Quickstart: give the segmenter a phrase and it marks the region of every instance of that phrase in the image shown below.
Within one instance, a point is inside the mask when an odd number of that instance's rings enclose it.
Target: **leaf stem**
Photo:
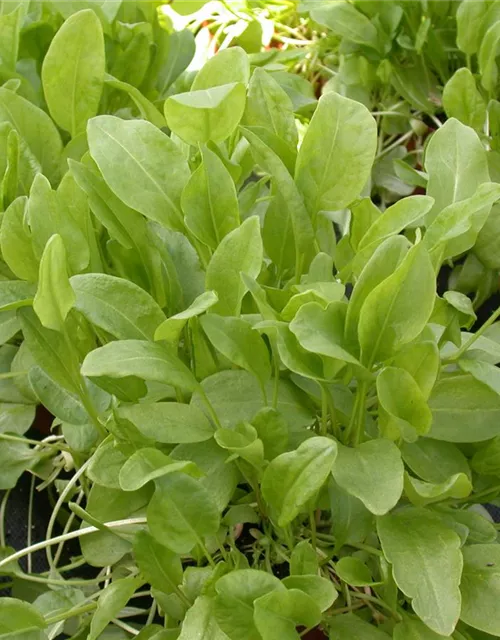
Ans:
[[[403,620],[400,614],[382,600],[364,593],[361,593],[357,591],[353,591],[351,594],[354,598],[358,599],[375,604],[386,610],[390,612],[393,617],[399,622]]]
[[[317,546],[317,539],[316,518],[316,514],[314,508],[311,507],[309,511],[309,520],[311,532],[311,539],[312,545],[316,550]]]
[[[324,386],[325,385],[320,385],[321,389],[321,421],[320,426],[321,424],[320,431],[321,435],[326,436],[328,431],[328,422],[327,424],[328,416],[328,393]]]
[[[11,492],[11,488],[5,492],[5,493],[0,504],[0,547],[6,547],[5,522],[5,518],[7,502]]]
[[[19,442],[33,445],[37,447],[43,446],[44,447],[51,448],[58,451],[58,452],[62,450],[69,452],[70,450],[66,445],[62,444],[58,444],[50,442],[40,441],[24,437],[25,436],[17,436],[9,434],[0,433],[0,440],[3,440],[15,442]]]
[[[93,526],[88,527],[57,536],[32,545],[28,548],[25,548],[7,557],[0,561],[0,569],[12,562],[26,556],[30,553],[49,547],[60,542],[77,538],[97,532],[100,530]],[[114,521],[103,523],[109,528],[116,528],[133,525],[146,524],[147,522],[146,517],[138,517]]]
[[[452,362],[458,360],[474,343],[500,316],[500,306],[477,331],[472,335],[469,338],[457,351],[448,358],[447,357],[447,362]]]
[[[48,627],[49,626],[58,622],[64,621],[72,617],[93,611],[97,608],[97,602],[91,602],[83,606],[77,608],[73,608],[59,614],[45,618],[45,621]]]
[[[222,428],[222,426],[215,410],[207,395],[201,385],[198,386],[198,391],[211,417],[217,428]]]

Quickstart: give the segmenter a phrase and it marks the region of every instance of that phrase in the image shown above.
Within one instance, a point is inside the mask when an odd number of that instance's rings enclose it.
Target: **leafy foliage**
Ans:
[[[304,630],[320,626],[334,640],[404,638],[471,640],[499,637],[497,529],[480,505],[500,496],[500,309],[483,321],[480,306],[498,286],[499,189],[498,2],[301,2],[299,19],[291,5],[252,11],[248,3],[214,3],[176,1],[165,9],[148,2],[21,4],[0,7],[0,209],[0,488],[6,490],[0,510],[3,519],[10,491],[25,471],[55,498],[45,540],[17,552],[10,548],[0,526],[0,573],[9,577],[15,598],[0,598],[0,637],[48,640],[65,631],[71,638],[111,639],[131,633],[141,640],[296,640]],[[52,434],[39,441],[27,434],[40,403],[53,415]],[[16,562],[45,548],[50,571],[38,575]],[[280,43],[298,47],[260,51],[270,19]],[[67,541],[78,538],[82,555],[67,567],[61,559]],[[199,40],[212,32],[214,54],[201,63]],[[93,568],[90,579],[69,574],[83,563]],[[336,74],[316,94],[318,79],[330,69]],[[312,84],[308,80],[313,60],[322,67]],[[451,265],[446,291],[440,274]]]

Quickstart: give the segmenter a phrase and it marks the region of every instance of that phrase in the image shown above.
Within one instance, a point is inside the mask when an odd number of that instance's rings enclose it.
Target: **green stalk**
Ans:
[[[471,336],[469,338],[458,350],[447,359],[448,362],[453,362],[459,359],[474,343],[500,316],[500,306],[481,327],[478,331]]]

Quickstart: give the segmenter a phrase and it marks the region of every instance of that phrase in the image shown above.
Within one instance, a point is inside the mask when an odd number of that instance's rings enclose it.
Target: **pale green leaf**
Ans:
[[[392,563],[394,579],[405,595],[411,598],[414,611],[434,632],[449,636],[453,631],[460,615],[461,598],[459,588],[463,564],[459,536],[431,512],[423,509],[409,508],[378,519],[377,524],[378,532],[385,556]]]
[[[139,340],[121,340],[112,342],[89,353],[83,363],[81,370],[82,374],[91,377],[108,376],[112,378],[123,378],[129,376],[136,376],[145,380],[160,382],[192,391],[197,388],[198,384],[192,373],[187,367],[172,351],[161,345]]]
[[[42,66],[42,80],[45,98],[52,116],[60,127],[70,132],[72,138],[84,131],[88,119],[97,114],[103,86],[105,67],[105,56],[104,39],[101,24],[95,12],[90,9],[86,9],[73,15],[64,22],[52,41]]]
[[[364,443],[355,448],[349,448],[342,445],[338,445],[338,455],[332,470],[333,476],[338,484],[346,491],[362,501],[371,512],[377,515],[383,515],[392,509],[398,502],[403,490],[403,480],[404,468],[399,449],[390,440],[380,439]]]
[[[75,307],[94,325],[104,330],[119,339],[133,339],[152,340],[158,326],[165,321],[165,316],[159,306],[149,294],[132,282],[106,274],[83,274],[72,277],[70,281],[72,289],[76,295]]]
[[[180,208],[180,197],[190,175],[187,163],[177,146],[162,132],[149,122],[138,120],[125,121],[113,116],[99,116],[90,121],[87,129],[90,151],[105,180],[114,193],[128,206],[142,213],[147,217],[175,230],[183,230],[183,218]]]
[[[238,82],[225,84],[207,89],[193,91],[172,96],[165,101],[165,115],[169,128],[185,142],[192,145],[208,142],[210,140],[219,143],[225,140],[234,132],[240,121],[244,111],[246,99],[246,90],[244,84]]]
[[[155,340],[164,340],[170,343],[175,343],[179,340],[182,330],[190,318],[196,317],[204,313],[217,303],[218,298],[214,291],[206,291],[196,298],[187,309],[176,314],[163,321],[157,328],[155,332]]]
[[[171,444],[201,442],[208,440],[213,436],[214,432],[208,420],[200,409],[193,405],[189,405],[172,402],[165,402],[151,403],[146,402],[138,404],[122,405],[117,410],[119,416],[135,425],[145,437],[153,439],[158,442]]]
[[[207,269],[206,278],[206,288],[215,291],[219,299],[212,309],[216,313],[223,315],[238,315],[241,308],[241,302],[246,292],[246,288],[239,274],[243,273],[255,279],[259,274],[262,266],[263,250],[260,232],[259,217],[253,216],[243,222],[241,226],[228,234],[222,241],[213,255]]]
[[[219,510],[207,490],[196,479],[181,473],[174,473],[157,480],[155,493],[149,504],[147,514],[148,524],[152,534],[156,539],[176,553],[188,553],[207,536],[213,535],[217,532],[220,522]]]
[[[434,388],[429,400],[429,405],[432,411],[433,421],[428,437],[451,442],[480,442],[497,436],[500,432],[500,397],[486,385],[478,381],[470,374],[463,375],[448,375],[441,378]]]
[[[33,307],[41,322],[46,328],[58,331],[63,331],[65,318],[75,303],[75,295],[69,281],[66,249],[60,235],[56,234],[50,238],[45,247],[40,263],[38,288],[33,303]]]
[[[294,451],[280,455],[271,462],[264,474],[262,481],[262,492],[265,499],[272,508],[277,512],[279,526],[286,526],[295,518],[307,502],[311,498],[319,491],[327,479],[337,456],[337,445],[334,441],[324,437],[314,437],[305,441]]]
[[[320,210],[335,211],[344,208],[358,197],[369,178],[376,150],[377,130],[375,120],[363,105],[332,92],[322,96],[302,143],[297,160],[295,179],[310,212],[314,217]],[[352,8],[348,3],[337,3]]]

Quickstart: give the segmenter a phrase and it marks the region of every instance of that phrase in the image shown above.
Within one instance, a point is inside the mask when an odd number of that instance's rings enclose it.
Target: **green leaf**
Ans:
[[[34,453],[27,443],[19,442],[2,441],[0,448],[0,489],[5,490],[10,489],[15,487],[20,476],[38,461],[38,454]]]
[[[227,640],[228,636],[222,632],[217,623],[214,614],[214,600],[206,596],[199,596],[195,601],[193,605],[188,611],[182,625],[182,629],[178,640],[191,640],[196,637],[199,640]]]
[[[362,353],[361,360],[369,369],[376,361],[382,361],[395,354],[403,346],[418,336],[424,328],[432,312],[435,296],[435,285],[434,272],[427,251],[420,243],[411,249],[393,274],[380,283],[367,297],[361,309],[359,325],[359,339]]]
[[[491,390],[500,395],[500,370],[495,366],[486,362],[464,358],[459,360],[459,365],[462,370],[470,374],[478,381],[488,386]]]
[[[79,363],[76,358],[75,351],[69,348],[67,341],[61,339],[60,333],[53,331],[42,326],[38,318],[32,309],[24,308],[18,311],[25,340],[36,362],[43,370],[49,376],[58,384],[72,393],[79,394],[81,390],[81,383],[79,373]]]
[[[346,1],[342,1],[317,7],[313,5],[311,12],[311,16],[313,20],[329,28],[337,35],[356,43],[378,49],[379,46],[377,29],[370,19],[355,7]]]
[[[500,40],[500,24],[496,21],[486,32],[482,40],[478,55],[478,60],[481,78],[481,82],[484,88],[490,93],[494,92],[498,82],[498,67],[496,61]]]
[[[213,312],[223,315],[239,315],[243,298],[246,292],[246,288],[239,274],[244,273],[253,278],[257,278],[262,266],[263,250],[260,232],[259,217],[253,216],[243,222],[241,226],[228,234],[218,246],[208,266],[206,276],[206,289],[214,290],[220,300],[212,307]]]
[[[151,586],[163,592],[168,594],[174,591],[182,581],[183,570],[180,557],[176,555],[165,546],[156,540],[146,531],[142,530],[137,532],[135,537],[133,549],[137,564],[142,574]]]
[[[11,123],[18,133],[21,139],[25,142],[40,165],[43,172],[53,184],[59,180],[62,149],[62,141],[56,126],[47,114],[29,101],[4,87],[0,87],[0,121]]]
[[[165,320],[157,328],[154,335],[155,340],[164,340],[170,343],[174,344],[178,342],[182,331],[189,319],[196,317],[206,312],[218,302],[218,298],[216,293],[212,291],[206,291],[196,298],[187,309],[172,316]]]
[[[225,236],[239,226],[239,212],[238,201],[235,187],[232,177],[219,157],[207,147],[201,147],[202,163],[192,175],[182,193],[181,203],[185,216],[186,225],[197,238],[213,250],[215,250]]]
[[[222,426],[230,428],[241,422],[252,422],[253,418],[262,408],[262,392],[256,378],[244,371],[232,371],[221,371],[203,380],[202,387],[218,416]],[[288,425],[291,446],[295,446],[304,439],[305,427],[312,423],[313,417],[305,399],[295,386],[284,380],[280,380],[278,386],[278,400],[277,409]],[[274,389],[274,382],[270,381],[266,388],[268,397],[272,397]],[[194,395],[192,403],[198,406],[204,406],[199,395]]]
[[[444,638],[450,636],[444,636],[433,631],[425,624],[417,618],[412,618],[405,616],[402,622],[397,624],[394,629],[393,638],[395,640],[443,640]]]
[[[250,569],[233,571],[219,579],[215,586],[217,593],[214,612],[216,620],[223,632],[231,638],[237,638],[241,640],[263,640],[254,623],[254,601],[267,594],[276,591],[287,591],[278,579],[266,572]]]
[[[432,415],[425,398],[415,380],[407,371],[393,367],[386,367],[380,372],[376,382],[380,408],[379,415],[379,424],[381,431],[384,436],[393,440],[397,440],[401,437],[408,441],[412,442],[416,440],[417,436],[427,434],[432,423]]]
[[[263,388],[271,377],[271,367],[268,348],[259,333],[253,329],[251,325],[241,318],[219,316],[215,314],[207,314],[201,318],[201,325],[212,345],[233,363],[256,376]]]
[[[461,51],[469,55],[475,54],[479,49],[481,38],[481,27],[489,6],[486,0],[465,0],[458,7],[456,16],[457,26],[457,44]]]
[[[136,376],[145,380],[165,383],[190,391],[196,390],[198,384],[192,373],[176,355],[161,345],[139,340],[122,340],[112,342],[89,353],[82,364],[81,373],[86,376],[93,377],[108,376],[112,378],[123,378],[129,376]]]
[[[437,484],[448,480],[450,476],[457,474],[464,474],[470,477],[470,471],[467,459],[457,446],[449,442],[439,441],[421,437],[415,442],[411,443],[405,442],[402,448],[402,452],[403,458],[406,464],[414,473],[425,481]]]
[[[461,584],[462,602],[461,619],[473,628],[492,634],[496,637],[500,634],[500,619],[496,605],[499,593],[499,580],[500,556],[497,544],[489,545],[476,545],[464,547],[463,553],[464,559],[464,570]]]
[[[290,209],[277,187],[273,184],[272,191],[272,198],[269,203],[264,220],[262,232],[263,244],[266,253],[276,266],[277,274],[282,274],[294,268],[297,254],[295,245],[295,241]],[[300,206],[303,212],[304,206],[302,202]]]
[[[448,498],[457,499],[463,499],[470,495],[472,491],[472,485],[468,476],[462,472],[449,477],[445,482],[437,484],[422,481],[407,474],[405,476],[405,493],[411,503],[417,506],[423,506],[436,502],[440,502]]]
[[[363,236],[360,241],[357,250],[360,251],[373,243],[379,243],[391,236],[395,235],[413,223],[423,218],[433,206],[434,202],[433,198],[418,195],[404,198],[386,209],[385,213],[376,219]]]
[[[102,592],[97,602],[97,609],[92,618],[88,640],[97,640],[110,622],[126,605],[139,586],[143,583],[143,578],[130,577],[114,581],[107,587]]]
[[[208,420],[200,409],[195,406],[171,402],[160,402],[156,403],[150,403],[132,404],[127,406],[123,405],[117,409],[118,416],[133,423],[145,437],[153,439],[158,442],[170,444],[177,443],[184,443],[203,442],[213,437],[214,432]]]
[[[290,560],[290,573],[292,576],[297,575],[317,575],[319,568],[319,559],[316,551],[307,540],[301,540],[293,549]]]
[[[317,494],[327,479],[337,456],[337,446],[334,441],[324,437],[312,437],[304,442],[294,451],[282,454],[273,460],[267,468],[262,479],[262,492],[265,499],[268,503],[277,513],[279,526],[286,526],[297,516],[308,500]]]
[[[218,429],[215,434],[215,439],[219,446],[229,451],[245,460],[250,464],[258,469],[263,466],[264,456],[264,449],[262,441],[258,439],[258,434],[254,427],[247,423],[242,423],[233,429]]]
[[[279,196],[276,206],[284,206],[288,213],[288,217],[292,226],[295,243],[296,253],[309,253],[314,237],[313,227],[304,201],[291,175],[282,160],[257,134],[254,130],[241,127],[241,131],[252,147],[256,162],[272,177],[275,188]]]
[[[3,214],[0,232],[0,246],[3,259],[17,277],[32,282],[36,282],[38,278],[39,262],[35,256],[31,239],[31,235],[26,228],[27,204],[27,197],[19,197],[11,204]]]
[[[150,500],[151,494],[149,486],[135,492],[125,492],[121,490],[107,488],[94,484],[91,489],[88,497],[86,510],[96,521],[105,522],[127,518],[143,509]],[[145,525],[131,525],[120,528],[119,535],[111,531],[99,531],[80,538],[80,544],[83,556],[89,565],[96,567],[104,567],[117,562],[133,548],[131,542],[138,529]],[[139,515],[143,516],[143,510]]]
[[[417,383],[425,399],[428,399],[431,392],[437,379],[440,365],[440,359],[438,347],[433,341],[423,341],[410,344],[404,348],[396,355],[391,364],[395,367],[406,370]]]
[[[252,75],[249,86],[247,102],[243,120],[245,125],[251,127],[263,127],[275,134],[278,138],[286,143],[294,154],[298,141],[298,137],[293,110],[292,102],[286,93],[271,75],[261,68],[257,67]]]
[[[240,47],[231,47],[229,48],[220,50],[217,54],[209,59],[203,66],[197,74],[193,82],[192,89],[194,91],[206,90],[226,84],[233,83],[237,83],[248,84],[250,73],[250,64],[248,56],[244,50]]]
[[[494,205],[491,210],[489,215],[479,233],[474,248],[474,253],[487,268],[495,270],[500,269],[500,256],[496,250],[497,244],[500,238],[500,206]],[[1,230],[0,232],[0,244],[1,242]]]
[[[300,637],[296,630],[298,625],[308,628],[314,628],[321,620],[321,611],[316,602],[307,594],[297,589],[291,589],[287,591],[273,591],[255,600],[254,605],[254,619],[255,625],[259,631],[263,640],[272,640],[278,636],[284,640],[298,640]]]
[[[346,556],[342,558],[337,562],[335,571],[341,580],[352,586],[359,587],[369,585],[373,583],[373,578],[369,569],[359,558]]]
[[[120,489],[119,475],[120,471],[127,459],[127,458],[115,445],[114,441],[108,441],[101,444],[95,452],[90,461],[87,471],[87,475],[91,481],[105,487],[116,489]]]
[[[456,118],[465,124],[480,132],[482,131],[486,117],[486,104],[483,98],[477,89],[475,80],[470,70],[465,68],[458,69],[446,84],[444,88],[442,101],[448,118]]]
[[[498,184],[487,182],[480,185],[471,197],[449,205],[439,212],[429,227],[425,235],[424,242],[429,251],[442,250],[440,257],[442,260],[462,253],[472,247],[490,212],[491,206],[499,199],[500,193]]]
[[[29,382],[37,399],[56,417],[63,421],[75,425],[83,425],[88,422],[89,417],[82,404],[77,394],[76,385],[70,385],[71,390],[64,387],[47,374],[44,369],[37,366],[32,366],[29,371],[28,378]],[[61,340],[61,336],[57,334],[57,339]],[[72,381],[67,380],[66,385]]]
[[[196,479],[181,473],[174,473],[157,480],[155,493],[149,504],[147,512],[148,525],[153,536],[167,546],[176,553],[190,553],[196,545],[202,543],[205,536],[215,535],[220,525],[220,515],[217,507],[207,490]]]
[[[429,400],[429,405],[432,411],[433,421],[428,437],[451,442],[480,442],[497,436],[500,432],[500,397],[486,385],[476,380],[472,375],[452,375],[442,376],[434,388]]]
[[[171,96],[165,103],[165,115],[169,128],[185,142],[192,145],[206,143],[210,140],[216,143],[222,142],[232,134],[240,122],[245,108],[246,92],[244,84],[239,82],[225,84],[207,89],[188,92]]]
[[[195,54],[196,47],[193,33],[188,29],[180,30],[162,34],[164,36],[157,43],[158,49],[158,53],[151,70],[151,75],[155,81],[160,95],[163,99],[166,93],[169,88],[188,66]]]
[[[20,631],[28,632],[37,629],[46,629],[46,624],[44,618],[36,608],[27,602],[22,601],[11,597],[9,598],[0,598],[0,635],[4,635],[8,638],[10,634]],[[21,634],[17,637],[21,638]]]
[[[72,273],[80,272],[88,266],[90,257],[88,241],[78,223],[68,211],[68,203],[61,199],[61,191],[53,191],[47,178],[41,174],[37,174],[31,187],[28,205],[28,213],[34,251],[36,258],[41,257],[47,243],[53,234],[60,234],[67,252],[69,266]]]
[[[175,461],[155,448],[146,447],[140,449],[130,456],[120,470],[119,475],[119,485],[122,490],[127,491],[134,491],[145,485],[149,482],[175,472],[181,472],[196,476],[201,475],[195,464],[191,462]]]
[[[49,329],[61,332],[64,328],[64,322],[68,313],[75,303],[75,295],[70,285],[68,275],[67,254],[61,235],[55,234],[50,238],[45,247],[40,263],[39,279],[38,288],[33,303],[33,307],[43,325]]]
[[[51,115],[58,125],[69,132],[73,138],[85,130],[87,120],[97,114],[103,86],[105,67],[105,58],[104,39],[101,24],[95,12],[89,8],[74,14],[64,22],[52,41],[42,66],[42,80],[45,98]]]
[[[359,617],[353,614],[348,614],[334,616],[329,624],[330,631],[329,640],[388,640],[389,636],[384,632],[371,625],[364,621]]]
[[[359,361],[349,353],[345,345],[344,336],[345,321],[348,305],[343,302],[332,302],[324,309],[319,303],[311,302],[302,306],[289,326],[291,330],[303,348],[310,352],[333,358],[359,366]]]
[[[459,618],[461,601],[459,587],[463,562],[460,550],[460,537],[432,513],[423,509],[410,508],[377,519],[377,527],[385,557],[392,563],[394,578],[398,586],[412,601],[413,608],[422,621],[434,631],[446,635],[451,635]]]
[[[278,411],[268,407],[264,407],[252,419],[252,425],[256,429],[259,439],[263,442],[265,458],[270,461],[287,450],[288,440],[288,425],[282,414]]]
[[[292,575],[283,579],[282,582],[288,590],[298,590],[302,591],[310,596],[320,609],[323,612],[330,608],[337,598],[338,594],[330,579],[314,575]]]
[[[37,597],[33,604],[43,615],[47,617],[62,613],[67,610],[80,605],[85,599],[85,595],[82,590],[68,587],[64,587],[55,591],[48,591]]]
[[[5,67],[14,72],[16,67],[19,49],[21,28],[26,14],[26,9],[25,5],[20,4],[9,13],[3,13],[0,18],[0,32],[1,36],[0,43],[0,59]]]
[[[331,370],[326,372],[327,364],[321,356],[309,352],[302,348],[295,335],[290,331],[289,326],[285,323],[280,323],[272,324],[269,321],[269,328],[261,329],[266,331],[272,336],[276,329],[276,344],[279,356],[284,366],[292,372],[305,377],[317,380],[323,380],[330,377]],[[342,368],[342,363],[340,363],[338,368]],[[329,358],[330,365],[333,361]],[[335,374],[335,362],[333,375]]]
[[[76,295],[75,307],[94,325],[99,327],[117,338],[121,340],[132,339],[152,340],[159,325],[165,321],[165,315],[150,295],[132,282],[106,274],[83,274],[72,277],[70,281],[72,289]]]
[[[207,490],[220,511],[226,508],[233,495],[241,476],[234,463],[229,461],[228,453],[218,446],[214,439],[200,443],[179,444],[171,453],[171,457],[177,460],[192,460],[205,474],[198,482]]]
[[[335,211],[346,207],[358,197],[369,178],[376,151],[377,129],[375,121],[367,109],[359,103],[332,92],[322,96],[301,145],[297,160],[295,179],[298,187],[310,212],[314,216],[320,211]],[[347,3],[338,3],[338,6],[354,8]]]
[[[370,511],[377,515],[383,515],[392,509],[398,502],[403,490],[403,480],[404,468],[399,449],[390,440],[380,439],[364,443],[353,449],[340,445],[338,447],[338,455],[332,470],[334,479],[344,490],[361,500]]]
[[[190,174],[187,162],[178,148],[169,138],[151,123],[140,120],[122,120],[113,116],[99,116],[89,121],[87,130],[90,152],[98,166],[106,182],[115,194],[128,206],[171,229],[183,230],[183,218],[180,208],[180,198]]]
[[[141,240],[146,237],[146,222],[142,215],[130,208],[121,201],[108,186],[102,177],[95,163],[89,160],[90,167],[70,159],[69,164],[71,173],[80,187],[87,195],[89,204],[98,221],[106,227],[112,237],[118,241],[123,247],[130,249],[141,244]]]
[[[487,516],[482,513],[475,511],[475,507],[465,510],[460,508],[456,509],[448,508],[444,506],[438,507],[440,513],[447,518],[456,526],[457,523],[467,528],[467,540],[472,543],[476,543],[485,544],[495,542],[497,536],[497,532],[493,523],[489,520]]]
[[[410,245],[409,241],[402,236],[395,236],[387,239],[376,249],[364,267],[354,287],[348,304],[345,325],[345,335],[347,344],[358,347],[358,329],[360,313],[366,299],[371,292],[394,272],[408,252]]]
[[[0,282],[0,311],[14,310],[18,308],[31,305],[36,291],[36,287],[33,284],[19,280],[4,280]]]
[[[476,132],[454,118],[450,118],[432,137],[426,149],[425,162],[425,167],[429,176],[427,194],[435,199],[434,207],[428,215],[427,223],[432,222],[438,213],[449,205],[472,196],[480,184],[489,181],[489,174],[486,153],[483,146]]]
[[[472,467],[478,474],[493,475],[498,475],[500,472],[500,438],[497,437],[486,443],[473,455],[471,462]]]
[[[28,431],[35,419],[35,409],[34,405],[24,404],[9,403],[0,403],[0,433],[8,432],[22,435]]]
[[[104,79],[107,86],[124,92],[129,95],[135,104],[142,118],[150,122],[157,127],[160,128],[166,127],[166,122],[162,113],[134,86],[126,82],[121,81],[109,74],[105,74]]]
[[[343,489],[334,481],[332,476],[329,483],[329,488],[330,506],[332,517],[332,532],[335,537],[336,543],[336,549],[339,549],[345,544],[362,542],[373,528],[373,516],[366,508],[362,502]]]

